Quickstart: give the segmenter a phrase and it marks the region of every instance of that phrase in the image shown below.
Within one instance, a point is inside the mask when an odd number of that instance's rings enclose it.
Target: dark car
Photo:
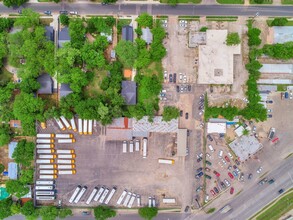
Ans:
[[[272,114],[268,114],[267,116],[268,118],[272,118]]]
[[[66,14],[67,16],[68,12],[69,11],[60,11],[60,14]]]
[[[208,179],[211,179],[211,176],[210,176],[206,174],[205,173],[205,177]]]
[[[83,211],[82,214],[84,216],[92,214],[88,211]]]
[[[271,100],[267,100],[266,103],[268,103],[272,104],[274,102]]]
[[[208,141],[213,141],[213,139],[209,133],[207,136],[207,138],[210,140]]]
[[[188,113],[185,113],[185,119],[188,119],[188,115],[189,117]]]
[[[104,2],[100,3],[103,5],[108,5],[108,3]]]
[[[197,179],[199,179],[202,175],[203,177],[203,172],[199,172],[195,177]]]
[[[184,211],[187,212],[188,212],[190,207],[188,206],[186,206]]]
[[[220,182],[220,187],[221,185],[222,189],[225,189],[226,188],[226,184],[225,186],[224,182]]]
[[[233,168],[235,169],[239,168],[235,165],[233,165]]]
[[[284,191],[284,189],[281,189],[277,192],[280,194],[282,194]]]
[[[201,167],[197,169],[196,172],[198,173],[202,171],[204,169]]]
[[[183,115],[183,111],[181,109],[180,111],[180,117],[184,116]]]
[[[198,105],[200,105],[204,104],[204,100],[202,98],[198,103]]]
[[[176,73],[174,73],[173,76],[173,82],[176,83]]]
[[[271,179],[267,182],[270,184],[274,183],[276,181],[273,179]]]
[[[239,167],[240,163],[236,158],[235,162]]]
[[[212,188],[214,189],[215,193],[219,193],[219,189],[218,191],[217,187]]]
[[[191,91],[191,85],[188,85],[188,91]]]
[[[199,157],[197,160],[197,162],[200,162],[202,159],[202,157]]]
[[[188,128],[187,132],[187,136],[190,136],[190,130]]]
[[[51,11],[44,11],[44,14],[49,15],[51,15]]]
[[[173,81],[173,75],[171,74],[169,74],[169,82],[172,83]]]
[[[210,166],[213,164],[209,161],[207,160],[206,160],[206,164]]]
[[[177,90],[175,91],[180,92],[180,88],[177,84],[176,89]]]
[[[198,109],[199,110],[200,110],[204,109],[204,105],[200,105]]]
[[[230,192],[231,196],[234,192],[234,189],[235,188],[231,187]]]
[[[248,176],[248,179],[252,179],[253,176],[251,172]]]
[[[224,157],[227,162],[230,162],[230,158],[229,160],[228,156],[226,156]]]
[[[262,185],[268,181],[268,180],[269,179],[265,178],[258,182],[258,185]]]

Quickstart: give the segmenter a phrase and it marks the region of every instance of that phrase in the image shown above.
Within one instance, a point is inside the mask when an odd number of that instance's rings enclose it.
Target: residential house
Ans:
[[[61,98],[66,96],[73,92],[71,89],[69,84],[62,83],[59,90],[59,99],[61,99]]]
[[[47,39],[47,40],[55,42],[54,41],[54,32],[55,34],[53,27],[51,26],[45,26],[45,35]]]
[[[132,81],[122,81],[122,89],[121,94],[124,98],[127,105],[135,105],[137,102],[137,86],[136,82]]]
[[[70,42],[69,30],[68,27],[64,27],[66,28],[61,29],[61,31],[59,31],[58,42],[58,47],[61,48],[63,47],[64,43]]]
[[[123,26],[122,29],[122,39],[124,40],[133,42],[133,27],[128,25],[127,26]]]
[[[142,28],[142,38],[147,44],[151,44],[153,39],[153,36],[150,29],[147,27],[146,28]]]
[[[46,73],[41,75],[37,78],[37,80],[40,84],[42,86],[38,89],[37,93],[40,94],[52,94],[53,92],[53,81],[50,75]]]

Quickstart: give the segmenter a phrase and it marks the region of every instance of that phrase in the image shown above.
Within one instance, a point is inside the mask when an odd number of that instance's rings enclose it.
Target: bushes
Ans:
[[[241,43],[241,41],[238,33],[236,32],[232,32],[234,33],[230,33],[227,35],[226,44],[229,46],[237,45]]]
[[[292,59],[293,57],[293,42],[287,42],[283,44],[282,44],[264,45],[262,52],[266,55],[276,59],[280,59],[285,60]]]
[[[109,218],[112,218],[116,216],[116,212],[109,207],[105,206],[99,206],[95,208],[94,209],[94,215],[96,220],[105,220]]]
[[[259,29],[255,28],[251,27],[253,28],[249,28],[248,33],[248,37],[249,37],[248,41],[248,45],[251,46],[257,46],[261,44],[261,40],[259,36],[260,36],[261,32]]]
[[[164,106],[163,117],[163,121],[167,121],[167,122],[173,119],[175,119],[179,117],[179,114],[180,112],[178,108],[171,106]]]
[[[287,22],[288,24],[288,19],[284,17],[278,17],[280,18],[276,18],[271,22],[270,26],[284,26]]]
[[[155,207],[142,207],[144,208],[140,208],[138,214],[139,212],[140,217],[146,220],[150,220],[157,216],[158,212],[158,209]]]

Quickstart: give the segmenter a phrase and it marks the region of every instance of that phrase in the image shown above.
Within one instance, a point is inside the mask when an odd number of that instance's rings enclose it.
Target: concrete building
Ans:
[[[198,81],[199,84],[233,84],[234,66],[234,55],[241,55],[241,45],[229,46],[226,45],[226,40],[228,32],[227,30],[207,30],[206,35],[206,45],[199,45],[199,58]]]
[[[73,92],[71,89],[69,84],[62,83],[60,86],[59,93],[59,99],[61,99],[61,98],[66,96]]]
[[[291,26],[274,26],[273,28],[272,26],[273,36],[273,42],[274,44],[279,43],[284,43],[288,42],[293,41],[293,27]]]
[[[9,162],[8,165],[8,175],[9,179],[13,179],[14,180],[18,179],[18,168],[17,164],[13,162]]]
[[[221,134],[225,134],[226,132],[226,123],[214,123],[208,122],[207,127],[207,133],[209,134],[214,133]]]
[[[17,142],[12,141],[14,142],[10,142],[8,146],[8,156],[10,159],[14,159],[12,157],[14,151],[17,146]]]
[[[260,69],[259,71],[262,73],[272,73],[276,74],[274,73],[287,74],[293,74],[293,64],[261,64],[263,65]]]

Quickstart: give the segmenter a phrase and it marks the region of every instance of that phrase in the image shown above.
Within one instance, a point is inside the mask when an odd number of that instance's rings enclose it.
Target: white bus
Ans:
[[[123,206],[127,207],[125,206],[127,206],[132,194],[133,193],[129,192],[128,193],[125,200],[124,201]]]
[[[41,180],[37,180],[36,183],[36,185],[54,185],[55,181],[54,180],[50,181]]]
[[[129,152],[131,152],[131,154],[134,150],[134,144],[132,140],[129,142]]]
[[[77,195],[81,189],[81,187],[82,186],[78,185],[75,190],[70,199],[69,198],[69,203],[72,203]]]
[[[114,187],[113,188],[110,193],[106,200],[105,199],[105,204],[108,204],[112,198],[117,189],[118,188]]]
[[[95,187],[90,195],[87,200],[86,203],[88,206],[90,204],[96,194],[98,190],[98,189],[99,188]]]
[[[72,128],[67,120],[64,116],[61,116],[60,118],[63,123],[67,129],[71,129]]]
[[[40,186],[36,185],[38,186],[35,186],[35,190],[53,190],[54,188],[54,186],[53,185],[49,186],[44,185]]]
[[[140,149],[140,144],[139,140],[136,140],[135,143],[135,151],[139,151]]]
[[[81,190],[79,194],[77,196],[74,201],[74,203],[78,203],[84,194],[86,192],[87,188],[85,185]]]
[[[109,190],[110,189],[106,188],[101,197],[99,200],[99,203],[103,203],[105,199],[109,192]]]
[[[123,153],[127,153],[127,142],[125,141],[123,141]]]
[[[132,208],[132,206],[135,200],[136,196],[137,195],[133,193],[131,198],[127,206],[128,208]]]
[[[97,202],[104,191],[105,189],[105,187],[101,187],[98,192],[94,198],[94,201]]]
[[[88,134],[88,120],[84,119],[83,123],[84,121],[83,126],[83,134],[86,135]]]
[[[36,200],[49,201],[55,200],[55,196],[36,196]]]
[[[145,159],[147,156],[147,138],[143,138],[143,158]]]
[[[73,131],[77,132],[75,131],[77,131],[76,124],[74,119],[73,117],[70,121]]]
[[[82,119],[78,119],[78,131],[80,135],[83,134],[83,123]]]
[[[36,191],[36,193],[35,191],[36,195],[45,195],[46,196],[55,195],[55,192],[53,191]]]
[[[117,205],[121,205],[122,202],[127,193],[127,192],[128,191],[124,190],[117,201]]]

